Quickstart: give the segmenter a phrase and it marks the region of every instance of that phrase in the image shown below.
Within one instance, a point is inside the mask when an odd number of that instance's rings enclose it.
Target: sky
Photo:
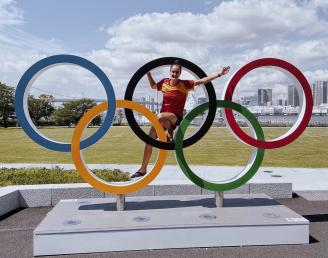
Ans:
[[[217,74],[224,66],[231,65],[231,70],[229,74],[213,82],[219,100],[224,86],[238,69],[249,62],[259,58],[272,57],[283,59],[293,64],[303,72],[310,83],[319,80],[328,80],[328,0],[275,0],[192,1],[184,0],[179,1],[149,0],[134,1],[80,0],[43,0],[0,0],[0,82],[15,87],[23,74],[29,67],[42,58],[57,54],[74,54],[88,59],[96,64],[106,73],[113,85],[117,99],[122,99],[127,85],[133,74],[144,64],[156,58],[168,56],[174,56],[187,59],[201,67],[209,75]],[[57,98],[76,98],[80,97],[105,98],[105,92],[98,80],[89,72],[76,66],[62,65],[50,69],[39,76],[34,83],[31,93],[35,95],[46,93],[52,94]],[[239,84],[236,91],[236,97],[256,94],[258,88],[272,88],[274,98],[287,98],[287,86],[292,80],[279,71],[271,68],[259,68],[246,75]],[[143,78],[136,89],[136,97],[156,95]],[[156,81],[169,76],[169,67],[160,67],[152,72]],[[182,79],[194,79],[192,75],[185,71],[182,75]],[[195,93],[200,97],[204,91],[200,87]]]

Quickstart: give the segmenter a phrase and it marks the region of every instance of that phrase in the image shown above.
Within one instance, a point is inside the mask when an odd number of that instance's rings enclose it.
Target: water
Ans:
[[[293,126],[296,122],[298,115],[261,115],[257,116],[256,114],[256,117],[259,122],[261,126]],[[325,127],[328,126],[328,115],[322,115],[324,116],[316,115],[312,115],[311,119],[308,125],[309,126]],[[214,121],[213,125],[216,126],[225,126],[225,123],[222,117],[217,117]],[[201,124],[203,119],[202,117],[196,117],[192,122],[193,125],[197,125],[197,126]],[[237,116],[236,117],[237,122],[241,125],[245,125],[246,126],[245,120],[243,117]]]
[[[294,125],[299,115],[255,115],[259,122],[261,126],[284,127],[289,127]],[[328,127],[328,115],[312,115],[311,119],[308,126],[319,127]],[[202,124],[202,123],[205,118],[204,116],[200,115],[193,120],[191,124],[194,126],[198,126]],[[213,123],[213,126],[225,126],[225,123],[222,117],[216,117]],[[136,116],[136,119],[140,125],[144,125],[149,124],[148,120],[140,116]],[[236,116],[237,122],[241,125],[246,126],[245,120],[240,116]],[[123,117],[121,125],[126,125],[127,123],[126,119],[127,118]]]

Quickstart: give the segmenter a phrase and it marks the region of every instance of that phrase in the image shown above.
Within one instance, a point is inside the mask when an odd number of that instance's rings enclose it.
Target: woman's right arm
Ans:
[[[150,85],[152,89],[156,89],[157,88],[156,83],[153,78],[150,72],[147,72],[147,77]]]

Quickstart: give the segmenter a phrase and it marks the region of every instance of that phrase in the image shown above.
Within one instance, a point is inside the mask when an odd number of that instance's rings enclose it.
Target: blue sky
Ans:
[[[296,65],[306,76],[309,81],[328,79],[328,29],[328,0],[279,0],[275,1],[265,0],[201,1],[168,1],[160,0],[122,1],[89,0],[79,1],[49,0],[45,1],[35,0],[0,0],[0,81],[12,86],[16,86],[20,78],[29,66],[44,57],[55,54],[75,54],[87,58],[103,69],[113,83],[117,97],[122,98],[127,84],[132,75],[139,67],[155,58],[166,56],[178,56],[189,60],[197,64],[208,74],[216,73],[225,65],[232,65],[231,74],[214,82],[219,99],[224,85],[240,67],[253,60],[264,57],[274,57],[283,59]],[[89,73],[77,67],[60,66],[47,71],[38,78],[34,84],[35,88],[54,93],[58,96],[104,98],[104,92],[98,81]],[[283,97],[286,92],[286,86],[292,81],[281,73],[272,69],[264,68],[248,74],[241,82],[236,92],[238,96],[255,94],[257,88],[273,88],[273,94],[275,98]],[[138,87],[137,95],[151,95],[147,83],[143,79]],[[166,67],[153,71],[156,81],[169,74]],[[185,72],[182,77],[190,79],[191,75]],[[32,90],[33,95],[41,93],[37,90]],[[202,95],[202,89],[197,94]]]

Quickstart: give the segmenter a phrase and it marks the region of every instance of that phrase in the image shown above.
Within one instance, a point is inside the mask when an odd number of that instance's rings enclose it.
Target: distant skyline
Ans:
[[[197,64],[209,75],[216,73],[225,65],[231,65],[231,74],[214,81],[217,97],[221,98],[222,90],[226,82],[241,66],[255,59],[265,57],[274,57],[283,59],[292,63],[300,69],[311,83],[317,80],[328,80],[328,0],[276,0],[192,1],[184,0],[172,3],[163,0],[119,1],[78,1],[50,0],[44,1],[0,0],[0,81],[14,87],[26,69],[41,58],[56,54],[74,54],[87,58],[99,66],[107,75],[113,84],[118,99],[123,97],[127,83],[135,71],[145,63],[155,58],[166,56],[178,56],[189,60]],[[104,98],[105,92],[93,75],[77,67],[62,66],[50,69],[35,82],[32,93],[52,92],[60,96],[73,97]],[[273,69],[261,69],[251,72],[240,83],[236,91],[237,97],[255,95],[258,88],[272,88],[275,99],[287,99],[287,87],[291,82],[284,74]],[[153,95],[144,78],[136,90],[136,97]],[[168,68],[164,67],[153,72],[156,80],[169,76]],[[193,79],[192,75],[185,72],[181,78]],[[195,94],[200,97],[203,90],[199,89]]]

